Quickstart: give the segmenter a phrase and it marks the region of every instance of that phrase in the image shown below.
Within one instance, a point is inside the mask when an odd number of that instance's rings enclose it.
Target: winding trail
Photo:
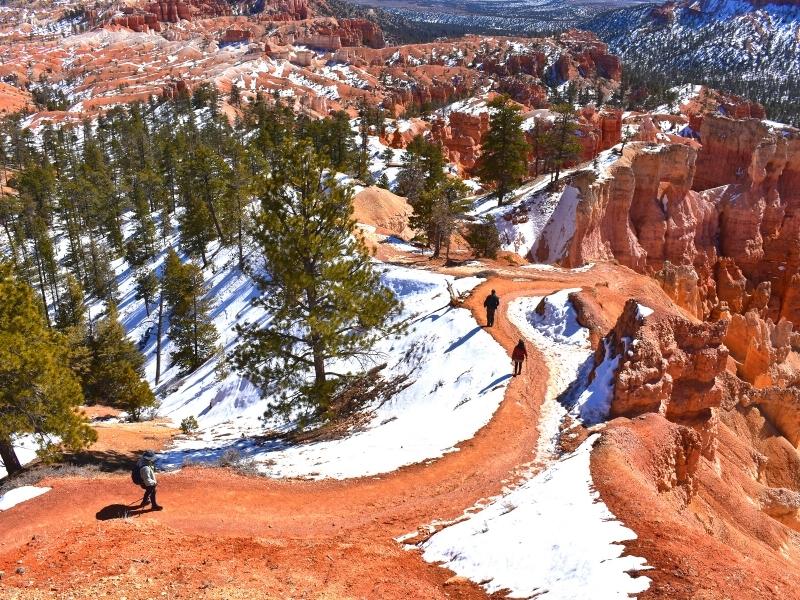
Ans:
[[[511,379],[502,403],[488,424],[444,458],[406,467],[382,476],[336,481],[273,480],[239,475],[227,469],[193,468],[160,475],[159,502],[167,508],[161,513],[133,511],[129,519],[98,520],[98,515],[113,514],[140,498],[127,475],[51,479],[41,483],[54,488],[48,494],[0,515],[0,571],[13,574],[0,582],[3,598],[44,598],[71,591],[70,598],[95,597],[110,590],[131,600],[166,592],[172,597],[211,598],[248,598],[259,592],[271,598],[487,598],[480,588],[422,560],[417,552],[406,552],[392,539],[432,522],[453,520],[479,500],[499,494],[504,486],[514,481],[516,471],[533,460],[538,438],[538,418],[547,380],[547,367],[539,351],[532,347],[521,377]],[[609,266],[582,273],[540,273],[514,268],[490,278],[474,290],[466,303],[480,325],[484,323],[482,300],[495,287],[502,299],[498,320],[488,331],[509,353],[521,334],[505,317],[509,303],[519,296],[545,295],[563,288],[594,284],[598,277],[610,277],[616,268]],[[25,565],[25,574],[14,575],[18,563]]]

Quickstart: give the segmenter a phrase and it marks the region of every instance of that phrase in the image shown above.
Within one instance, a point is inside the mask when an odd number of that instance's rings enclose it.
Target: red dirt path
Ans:
[[[162,512],[133,513],[129,519],[97,520],[96,513],[138,501],[139,492],[124,475],[42,481],[54,489],[47,494],[0,515],[0,570],[6,574],[0,585],[1,598],[93,598],[109,594],[131,600],[155,597],[188,598],[486,598],[482,589],[422,560],[417,552],[405,551],[392,539],[438,519],[451,520],[480,499],[497,494],[515,475],[515,469],[531,461],[537,440],[538,413],[547,377],[546,366],[534,348],[520,378],[511,379],[504,400],[489,423],[455,452],[432,462],[406,467],[387,475],[352,480],[313,482],[245,477],[223,469],[193,468],[160,476],[159,501],[167,508]],[[663,298],[656,284],[615,266],[599,266],[587,273],[538,272],[497,265],[502,274],[480,285],[465,304],[483,324],[482,300],[495,287],[503,300],[492,335],[509,351],[521,334],[504,318],[507,305],[516,296],[546,294],[562,288],[600,283],[609,314],[621,309],[624,297]],[[20,564],[26,572],[14,573]]]

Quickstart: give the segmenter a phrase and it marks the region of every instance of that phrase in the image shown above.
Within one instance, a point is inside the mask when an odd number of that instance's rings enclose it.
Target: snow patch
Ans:
[[[617,520],[600,498],[592,483],[590,467],[591,450],[599,435],[589,437],[573,454],[565,457],[515,490],[492,503],[479,513],[432,536],[423,546],[425,561],[442,563],[457,574],[481,583],[490,594],[508,588],[513,598],[564,599],[599,597],[601,591],[603,599],[626,599],[649,588],[649,578],[631,576],[629,572],[647,568],[645,559],[623,555],[625,548],[621,543],[636,538],[636,534]]]
[[[8,491],[0,496],[0,511],[6,511],[15,506],[39,496],[51,490],[50,487],[22,486]]]

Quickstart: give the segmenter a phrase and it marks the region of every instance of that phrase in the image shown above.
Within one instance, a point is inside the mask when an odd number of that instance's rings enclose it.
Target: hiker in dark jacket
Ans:
[[[487,327],[492,327],[494,323],[495,312],[499,306],[500,300],[496,293],[496,292],[493,288],[490,295],[486,297],[483,305],[486,309],[487,321]]]
[[[523,340],[519,340],[512,353],[513,373],[513,377],[521,374],[523,362],[527,357],[527,353],[524,342]]]
[[[154,461],[155,463],[155,453],[149,449],[142,456],[139,461],[139,472],[143,487],[145,488],[145,493],[142,501],[139,507],[143,507],[150,503],[152,510],[162,510],[161,506],[157,504],[156,498],[157,478],[156,480]]]

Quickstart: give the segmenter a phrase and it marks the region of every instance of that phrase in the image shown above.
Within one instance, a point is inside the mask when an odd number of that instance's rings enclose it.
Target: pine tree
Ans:
[[[217,352],[218,333],[209,315],[210,303],[206,298],[207,288],[204,282],[202,268],[192,263],[181,264],[173,259],[166,265],[165,276],[165,290],[170,307],[170,338],[176,349],[171,354],[172,361],[188,373],[197,369]]]
[[[204,298],[207,292],[201,269],[192,263],[182,264],[174,250],[170,250],[165,261],[164,276],[162,283],[164,301],[169,309],[170,323],[170,337],[176,349],[171,356],[173,361],[187,371],[192,371],[201,365],[216,352],[217,331],[209,317],[210,303]]]
[[[459,221],[463,219],[468,211],[471,203],[467,199],[468,187],[460,180],[449,176],[435,188],[430,194],[423,195],[423,201],[430,202],[430,221],[429,225],[430,237],[433,241],[434,257],[439,257],[444,246],[446,262],[449,262],[450,248],[453,234]]]
[[[137,272],[136,281],[136,299],[144,301],[147,316],[150,317],[150,306],[154,301],[158,292],[159,282],[155,272],[151,270],[141,270]]]
[[[84,402],[79,381],[68,365],[69,350],[63,335],[47,326],[33,291],[29,286],[13,277],[11,265],[0,265],[0,416],[0,457],[8,473],[12,474],[22,469],[12,445],[15,435],[36,434],[44,446],[49,435],[60,437],[62,445],[74,451],[85,447],[96,439],[96,435],[75,408]]]
[[[265,309],[270,318],[265,324],[250,324],[237,328],[242,340],[233,357],[235,364],[257,385],[268,392],[282,391],[282,398],[269,411],[287,416],[295,409],[317,416],[326,409],[337,382],[344,375],[331,372],[330,365],[333,360],[366,360],[377,337],[393,330],[386,322],[396,309],[396,301],[391,291],[381,284],[363,242],[354,229],[351,191],[339,185],[307,144],[301,143],[288,151],[284,165],[274,170],[261,191],[261,212],[257,215],[253,236],[264,262],[264,272],[255,270],[252,274],[262,293],[255,303]]]
[[[69,363],[72,370],[83,383],[90,368],[91,356],[88,345],[89,339],[88,309],[85,303],[84,292],[78,280],[71,274],[67,274],[65,289],[56,308],[55,323],[56,328],[62,333],[69,350]]]
[[[575,110],[571,104],[560,104],[551,108],[557,117],[552,129],[548,132],[545,144],[547,149],[548,160],[552,166],[553,172],[551,180],[551,185],[558,181],[562,168],[578,159],[581,151],[581,146],[575,134],[577,127],[574,120]]]
[[[526,173],[529,148],[521,127],[523,118],[519,115],[520,108],[506,96],[500,96],[490,101],[489,106],[492,111],[490,119],[490,127],[483,142],[478,174],[481,179],[495,184],[498,202],[501,206],[508,194],[521,183]]]
[[[91,403],[102,404],[119,408],[129,413],[132,419],[139,420],[144,409],[155,405],[155,398],[149,385],[144,379],[144,358],[132,342],[126,337],[124,329],[118,320],[116,305],[112,302],[109,307],[107,316],[97,325],[96,332],[91,342],[92,361],[87,384],[87,400]]]
[[[418,135],[407,146],[403,164],[396,181],[396,193],[406,197],[412,206],[418,201],[423,192],[433,190],[445,177],[444,170],[445,162],[441,147],[437,144],[429,142],[424,138]]]

